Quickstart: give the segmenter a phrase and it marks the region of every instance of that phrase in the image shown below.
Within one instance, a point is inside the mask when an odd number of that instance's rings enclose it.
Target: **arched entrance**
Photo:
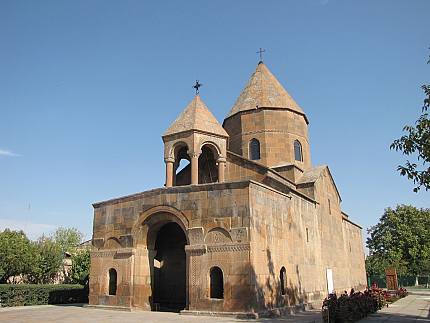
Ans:
[[[153,307],[154,310],[169,311],[179,311],[186,308],[186,260],[185,247],[187,240],[183,230],[176,222],[170,222],[161,226],[155,236],[152,279]]]

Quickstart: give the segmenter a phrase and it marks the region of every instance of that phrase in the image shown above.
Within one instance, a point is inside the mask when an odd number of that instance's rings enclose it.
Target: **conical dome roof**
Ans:
[[[306,118],[304,112],[265,65],[264,63],[260,62],[243,90],[230,111],[226,118],[230,117],[241,111],[253,110],[257,108],[275,108],[292,110],[301,114]]]
[[[205,103],[201,99],[199,95],[196,95],[193,99],[187,106],[185,109],[171,125],[166,131],[163,136],[164,137],[174,134],[191,130],[195,130],[213,134],[225,137],[229,137],[227,133],[214,116],[209,110]]]

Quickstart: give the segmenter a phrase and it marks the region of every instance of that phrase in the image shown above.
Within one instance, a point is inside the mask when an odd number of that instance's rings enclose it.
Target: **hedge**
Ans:
[[[0,307],[20,306],[31,305],[61,304],[80,303],[84,303],[88,302],[88,289],[81,285],[49,284],[0,284]]]
[[[416,281],[416,277],[414,276],[398,276],[398,281],[399,287],[407,287],[414,286]],[[386,282],[386,277],[384,276],[372,275],[368,278],[371,286],[375,282],[379,288],[385,288],[387,287]],[[420,276],[419,275],[418,280],[419,285],[425,285],[429,282],[430,282],[429,278],[425,276]]]

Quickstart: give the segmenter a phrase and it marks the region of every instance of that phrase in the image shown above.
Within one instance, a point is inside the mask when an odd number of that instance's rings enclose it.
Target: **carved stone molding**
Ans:
[[[135,249],[126,248],[128,249],[113,250],[93,251],[91,254],[92,257],[99,258],[113,258],[117,259],[128,258],[133,255],[135,254]]]
[[[97,248],[102,248],[104,244],[104,238],[93,238],[93,245]]]
[[[188,229],[188,237],[191,245],[201,244],[204,243],[204,231],[202,227],[196,227]]]
[[[116,255],[117,256],[125,257],[129,257],[135,254],[135,249],[128,248],[126,249],[117,250]]]
[[[202,255],[207,252],[207,248],[206,245],[202,244],[198,244],[200,245],[186,245],[185,247],[185,251],[188,255],[193,256],[197,256]]]
[[[246,227],[239,227],[237,228],[233,228],[230,230],[230,234],[234,242],[243,243],[248,241],[248,232]]]
[[[121,235],[119,239],[119,242],[120,240],[122,246],[128,248],[133,246],[133,238],[132,234],[129,234],[125,235]]]
[[[110,250],[112,251],[93,251],[91,254],[92,257],[101,258],[113,258],[116,252],[115,250]]]
[[[229,244],[227,245],[208,245],[207,248],[207,252],[238,252],[249,251],[250,249],[250,245],[248,244]]]

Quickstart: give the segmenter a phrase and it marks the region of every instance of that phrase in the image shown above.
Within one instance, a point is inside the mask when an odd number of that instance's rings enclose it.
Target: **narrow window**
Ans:
[[[308,243],[309,241],[309,230],[310,229],[306,228],[306,239]]]
[[[280,278],[281,294],[284,295],[286,294],[286,271],[285,267],[282,267],[280,271]]]
[[[260,158],[260,144],[258,140],[254,138],[254,139],[251,140],[249,144],[249,155],[251,160],[259,160]]]
[[[210,298],[221,299],[225,298],[224,297],[223,278],[223,274],[220,268],[218,267],[212,267],[210,270]]]
[[[329,214],[331,214],[331,202],[329,198],[328,200],[328,204]]]
[[[115,269],[111,268],[110,270],[109,268],[109,295],[116,295],[117,285],[117,273]]]
[[[303,160],[302,147],[301,143],[297,140],[295,140],[294,143],[294,150],[295,160],[298,161],[302,162]]]

